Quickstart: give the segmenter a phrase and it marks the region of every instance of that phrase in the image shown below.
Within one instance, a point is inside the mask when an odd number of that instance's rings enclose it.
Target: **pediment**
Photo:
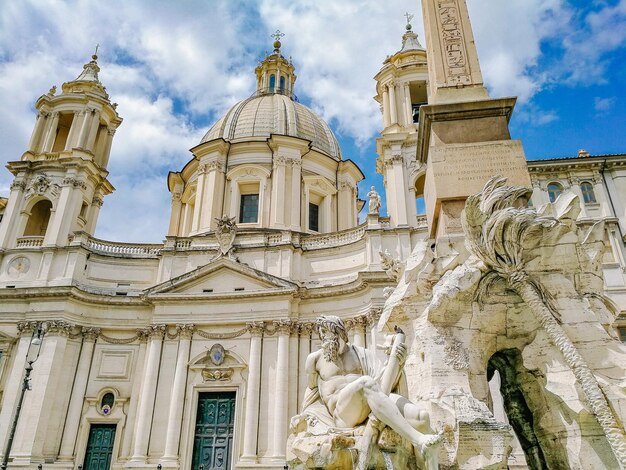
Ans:
[[[263,272],[244,264],[233,261],[227,258],[220,258],[203,266],[151,288],[146,291],[147,295],[158,294],[217,294],[228,295],[240,292],[245,293],[282,290],[290,291],[296,289],[297,285],[284,279]]]

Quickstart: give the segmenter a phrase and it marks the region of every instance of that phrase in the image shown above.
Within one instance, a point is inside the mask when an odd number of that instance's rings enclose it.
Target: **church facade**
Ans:
[[[42,338],[11,446],[8,468],[76,468],[93,469],[161,466],[176,468],[284,468],[290,418],[300,410],[306,382],[304,359],[320,345],[313,324],[320,314],[339,315],[348,324],[351,343],[375,349],[379,334],[374,327],[386,299],[386,289],[396,284],[389,261],[407,258],[418,241],[432,237],[424,208],[427,165],[418,161],[420,107],[429,103],[427,53],[408,25],[400,50],[386,59],[376,78],[376,99],[381,105],[383,130],[377,141],[377,170],[384,176],[387,216],[358,198],[357,186],[365,177],[356,164],[344,156],[332,131],[318,115],[295,99],[295,66],[281,54],[280,41],[256,69],[256,94],[238,103],[210,128],[183,169],[172,169],[166,180],[172,199],[169,228],[163,244],[139,244],[104,241],[94,237],[100,207],[113,189],[107,168],[112,139],[122,120],[99,79],[96,55],[77,78],[64,84],[59,95],[53,90],[36,100],[38,115],[27,151],[7,166],[15,177],[7,200],[0,200],[0,450],[4,454],[21,391],[25,362],[34,339]],[[533,188],[532,205],[553,202],[566,189],[578,194],[581,203],[580,226],[605,220],[604,293],[610,297],[617,320],[612,335],[626,337],[626,252],[626,155],[590,155],[582,149],[575,158],[528,161]]]

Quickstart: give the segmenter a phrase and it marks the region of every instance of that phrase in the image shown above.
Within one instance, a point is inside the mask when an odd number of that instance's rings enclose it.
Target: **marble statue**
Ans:
[[[367,195],[369,199],[368,207],[369,211],[369,214],[378,214],[380,210],[381,206],[381,198],[378,192],[376,191],[375,186],[371,186],[371,190],[369,191]]]
[[[404,395],[390,392],[398,388],[406,355],[403,332],[398,329],[384,347],[388,357],[386,362],[382,363],[374,352],[349,342],[346,328],[342,320],[335,316],[321,316],[315,324],[322,344],[320,349],[310,354],[306,361],[307,385],[301,414],[292,419],[291,427],[294,434],[299,432],[313,436],[347,432],[366,425],[358,445],[359,468],[369,468],[372,464],[369,456],[382,428],[387,426],[414,446],[418,461],[424,462],[428,468],[437,468],[435,456],[431,456],[428,451],[436,446],[442,437],[431,430],[428,413],[418,404],[411,403]],[[333,466],[329,461],[324,465]]]

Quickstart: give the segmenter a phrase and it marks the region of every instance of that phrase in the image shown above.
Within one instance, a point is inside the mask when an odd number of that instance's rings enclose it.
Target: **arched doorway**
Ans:
[[[33,205],[28,218],[23,236],[41,237],[45,236],[51,213],[52,203],[46,199],[42,199]]]

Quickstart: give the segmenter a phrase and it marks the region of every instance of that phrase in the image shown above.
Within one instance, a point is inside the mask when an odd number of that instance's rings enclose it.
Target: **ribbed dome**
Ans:
[[[312,142],[312,147],[336,159],[341,159],[341,154],[337,140],[327,124],[310,109],[286,96],[277,93],[251,97],[236,104],[219,120],[215,123],[202,139],[201,143],[220,138],[230,141],[253,137],[269,138],[271,134],[281,134],[308,140]]]

